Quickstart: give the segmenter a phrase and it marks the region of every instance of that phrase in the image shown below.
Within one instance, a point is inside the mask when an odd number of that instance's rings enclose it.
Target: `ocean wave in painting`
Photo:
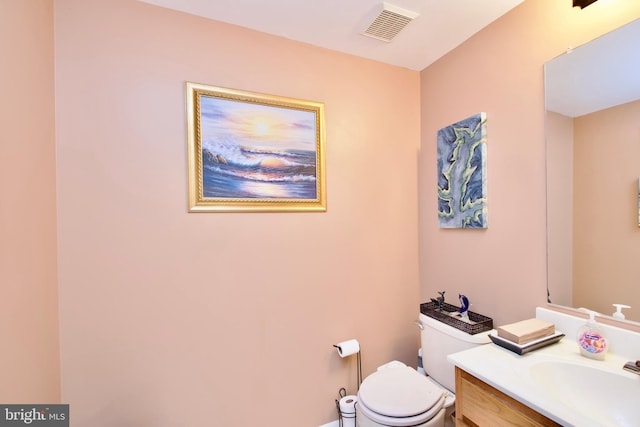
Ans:
[[[278,198],[287,199],[316,199],[317,195],[316,182],[316,152],[310,151],[289,149],[285,150],[267,150],[254,147],[246,147],[231,143],[210,143],[202,150],[203,168],[203,196],[209,198],[247,198],[270,199]]]

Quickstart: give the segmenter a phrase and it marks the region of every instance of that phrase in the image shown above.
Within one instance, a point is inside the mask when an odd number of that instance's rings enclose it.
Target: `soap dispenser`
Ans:
[[[630,306],[622,304],[612,304],[615,308],[616,306],[616,310],[612,315],[614,318],[623,320],[625,319],[625,315],[622,313],[622,309],[625,308],[631,308]]]
[[[589,318],[586,324],[578,329],[577,339],[581,355],[585,357],[597,360],[604,360],[608,347],[607,341],[602,331],[598,326],[595,319],[596,312],[584,309],[582,310],[589,313]]]

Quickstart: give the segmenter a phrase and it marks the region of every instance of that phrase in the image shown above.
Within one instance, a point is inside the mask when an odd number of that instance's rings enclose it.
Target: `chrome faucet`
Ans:
[[[640,360],[634,362],[633,361],[627,362],[623,367],[623,369],[636,374],[640,375]]]

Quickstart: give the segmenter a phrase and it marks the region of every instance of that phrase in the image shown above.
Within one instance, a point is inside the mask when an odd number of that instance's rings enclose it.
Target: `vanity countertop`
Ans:
[[[580,356],[578,344],[569,337],[564,336],[558,343],[521,355],[515,353],[492,343],[449,355],[448,360],[455,365],[493,387],[549,418],[565,426],[595,427],[627,425],[619,420],[611,419],[610,400],[606,402],[604,396],[602,405],[608,408],[603,411],[595,409],[593,404],[587,403],[583,405],[573,396],[569,396],[572,402],[560,401],[558,396],[546,391],[539,378],[535,378],[533,366],[543,363],[566,363],[590,369],[597,369],[624,376],[635,382],[634,374],[627,374],[622,368],[626,360],[613,354],[607,354],[605,361],[596,361]],[[582,388],[591,387],[587,377],[582,384],[576,384],[576,392]],[[616,390],[603,390],[595,389],[594,393],[615,394]],[[638,383],[640,387],[640,376],[636,375]],[[549,384],[546,389],[553,390],[553,387]],[[575,407],[584,407],[584,411]],[[615,405],[619,404],[617,396]]]

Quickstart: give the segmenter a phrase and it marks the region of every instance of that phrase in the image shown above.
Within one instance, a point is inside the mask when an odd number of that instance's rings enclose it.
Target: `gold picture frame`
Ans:
[[[186,82],[187,118],[187,140],[189,195],[189,212],[263,212],[296,211],[313,212],[326,211],[324,140],[324,103],[315,102]]]

